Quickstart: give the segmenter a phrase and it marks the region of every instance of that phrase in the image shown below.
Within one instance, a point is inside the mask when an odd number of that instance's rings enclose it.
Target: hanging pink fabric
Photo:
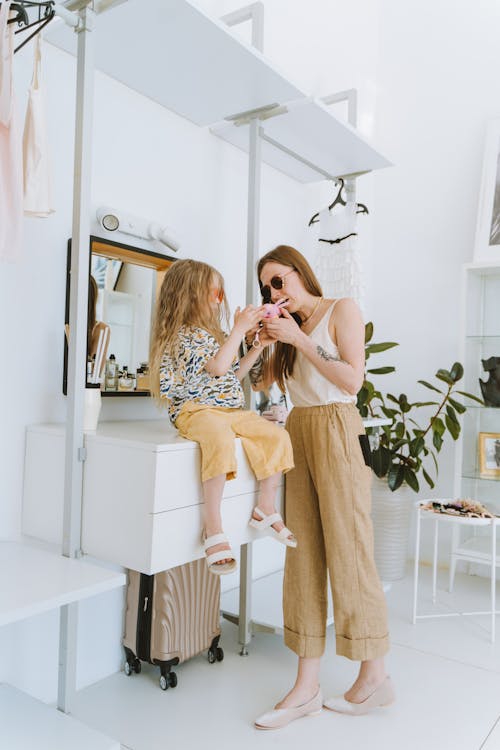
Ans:
[[[29,93],[23,136],[24,204],[24,215],[39,217],[45,217],[54,212],[52,200],[50,164],[41,78],[41,36],[37,35],[35,44],[33,76]]]
[[[22,245],[23,205],[22,148],[21,134],[18,127],[12,77],[13,55],[13,25],[7,26],[11,2],[3,0],[0,7],[0,259],[15,260],[20,257]]]

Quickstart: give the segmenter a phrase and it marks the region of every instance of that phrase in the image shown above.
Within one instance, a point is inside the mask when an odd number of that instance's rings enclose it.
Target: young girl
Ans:
[[[265,334],[261,335],[258,348],[252,348],[238,363],[237,356],[240,344],[246,333],[255,328],[264,314],[264,308],[249,305],[242,310],[236,309],[233,328],[228,336],[224,332],[221,325],[229,319],[223,279],[218,271],[205,263],[188,259],[176,261],[165,275],[157,302],[151,349],[152,395],[161,403],[166,401],[170,419],[183,437],[198,442],[201,450],[201,474],[204,504],[204,518],[203,541],[209,569],[214,574],[226,574],[236,569],[236,559],[222,530],[220,507],[225,480],[236,477],[235,437],[240,437],[249,462],[260,483],[258,501],[250,521],[252,527],[268,533],[287,546],[296,546],[296,540],[274,508],[274,501],[281,474],[294,467],[290,440],[286,431],[252,412],[244,409],[244,395],[240,382],[256,361],[262,348],[272,342]]]

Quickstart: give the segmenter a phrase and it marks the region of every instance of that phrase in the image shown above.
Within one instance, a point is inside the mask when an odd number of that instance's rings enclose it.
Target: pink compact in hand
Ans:
[[[281,309],[279,305],[271,303],[267,303],[262,306],[265,308],[264,319],[270,319],[281,316]]]

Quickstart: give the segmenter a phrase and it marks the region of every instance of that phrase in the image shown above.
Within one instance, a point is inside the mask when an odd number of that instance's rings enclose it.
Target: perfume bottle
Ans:
[[[105,391],[118,391],[118,365],[114,354],[110,354],[110,357],[106,360],[105,375]]]
[[[134,390],[135,380],[128,372],[128,366],[124,366],[120,377],[118,383],[118,390],[123,391],[130,391]]]

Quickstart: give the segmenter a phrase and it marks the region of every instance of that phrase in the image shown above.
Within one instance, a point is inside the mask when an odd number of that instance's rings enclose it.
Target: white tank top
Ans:
[[[301,352],[297,351],[293,372],[293,376],[288,378],[286,383],[293,406],[304,407],[322,405],[337,402],[356,402],[356,397],[335,385],[322,375],[319,371]],[[330,354],[339,359],[338,349],[331,339],[328,328],[333,309],[339,300],[335,300],[308,337]]]

